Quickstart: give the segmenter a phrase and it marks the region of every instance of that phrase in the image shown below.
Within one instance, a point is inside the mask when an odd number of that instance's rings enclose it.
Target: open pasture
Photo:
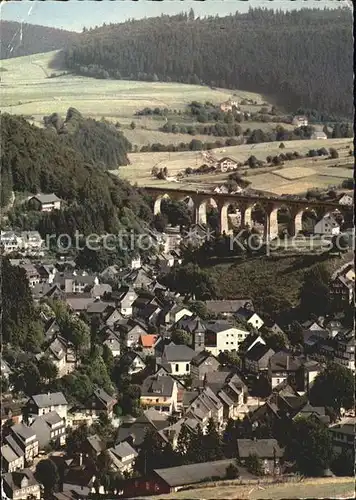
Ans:
[[[42,115],[54,112],[64,113],[69,106],[77,107],[83,114],[97,118],[102,116],[110,118],[131,117],[137,111],[145,107],[166,107],[176,109],[184,109],[187,103],[195,100],[219,103],[232,96],[232,91],[227,89],[213,89],[207,86],[202,86],[172,83],[128,81],[124,80],[102,80],[72,75],[64,75],[53,78],[48,78],[52,73],[59,74],[66,70],[61,68],[51,69],[50,64],[57,51],[53,51],[43,54],[38,54],[5,60],[1,60],[1,89],[2,97],[1,108],[2,112],[31,115],[42,120]],[[247,92],[233,91],[240,99],[247,98],[252,98],[262,103],[264,99],[260,95]]]

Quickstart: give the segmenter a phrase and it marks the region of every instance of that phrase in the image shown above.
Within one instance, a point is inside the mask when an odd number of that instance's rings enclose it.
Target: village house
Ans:
[[[220,366],[219,361],[208,351],[202,351],[197,354],[191,361],[191,373],[192,377],[197,378],[203,380],[207,373],[213,373],[217,371]]]
[[[338,203],[341,205],[352,206],[354,202],[353,196],[345,193],[338,199]]]
[[[350,269],[348,272],[340,274],[332,278],[332,279],[329,285],[329,289],[332,300],[340,305],[347,304],[351,304],[354,298],[355,276],[354,269]]]
[[[61,377],[66,375],[72,372],[75,368],[76,362],[74,349],[67,340],[59,335],[56,336],[49,345],[44,354],[48,356],[56,367],[58,371],[58,376]]]
[[[310,138],[312,139],[310,140],[326,140],[327,138],[327,134],[326,136],[325,132],[318,130],[320,131],[317,131],[313,132]]]
[[[254,311],[249,308],[251,307],[241,307],[237,312],[235,316],[236,316],[236,318],[246,322],[256,329],[259,330],[264,324],[264,322],[260,316]]]
[[[335,339],[334,361],[339,364],[346,367],[350,370],[355,373],[355,331],[351,329],[345,332],[341,332],[336,335]]]
[[[215,315],[221,315],[225,317],[233,317],[241,308],[248,309],[254,312],[254,308],[252,300],[248,298],[241,298],[243,299],[227,300],[210,300],[204,301],[208,312]]]
[[[140,339],[141,335],[145,335],[148,333],[144,327],[141,323],[135,322],[130,322],[126,325],[120,325],[119,330],[125,333],[125,345],[130,348],[135,348],[139,346]]]
[[[127,366],[128,368],[128,374],[131,375],[138,373],[146,368],[146,365],[140,354],[137,353],[132,351],[127,351],[123,356],[121,359]]]
[[[331,235],[331,236],[340,234],[340,225],[330,214],[326,214],[315,224],[314,229],[314,234],[325,235]]]
[[[43,250],[44,241],[41,237],[38,231],[21,231],[22,247],[22,253],[36,255]]]
[[[288,377],[295,376],[301,365],[300,360],[292,355],[290,352],[281,351],[274,354],[269,358],[268,365],[268,372],[269,378],[271,382],[272,389],[277,386],[281,383],[285,381]]]
[[[306,116],[302,115],[298,115],[294,117],[291,124],[299,128],[300,127],[304,127],[308,126],[308,119]]]
[[[138,454],[134,448],[127,442],[122,442],[111,448],[107,450],[110,457],[112,461],[112,467],[118,471],[122,473],[128,473],[132,472],[134,463],[136,458]]]
[[[85,406],[87,413],[94,417],[99,417],[102,413],[107,415],[108,418],[112,418],[113,414],[113,408],[117,402],[117,398],[108,394],[104,389],[97,387],[89,398]]]
[[[224,112],[232,111],[234,108],[238,109],[238,102],[234,100],[230,99],[220,104],[220,110]]]
[[[106,339],[103,343],[103,345],[107,346],[109,350],[110,350],[114,358],[116,358],[120,357],[121,351],[121,347],[120,340],[114,332],[109,332],[109,333],[106,338]]]
[[[64,419],[60,417],[56,411],[52,411],[35,419],[29,427],[36,433],[39,445],[39,449],[42,450],[51,443],[55,446],[62,446],[65,444],[66,436],[66,423]]]
[[[142,349],[142,352],[144,356],[150,355],[154,355],[155,350],[154,348],[156,343],[160,336],[152,334],[148,334],[146,335],[140,335],[139,342],[139,348]]]
[[[0,244],[2,251],[3,254],[9,254],[15,252],[17,252],[22,248],[23,242],[21,237],[13,231],[1,231],[0,236]]]
[[[6,443],[19,455],[24,455],[26,463],[32,463],[33,459],[38,455],[39,451],[39,443],[35,431],[26,425],[22,423],[16,424],[11,427],[11,434],[5,438]]]
[[[354,448],[355,440],[355,427],[356,421],[355,417],[344,417],[341,421],[334,424],[329,427],[329,432],[331,433],[333,444],[333,448],[335,453],[340,453],[345,450],[350,450],[351,452]]]
[[[121,314],[125,317],[129,317],[132,316],[133,310],[133,305],[138,296],[132,287],[128,287],[124,292],[119,304],[119,310]]]
[[[268,370],[269,359],[276,353],[266,345],[260,344],[262,343],[257,343],[245,354],[244,359],[244,364],[246,371],[255,374]]]
[[[222,159],[218,160],[216,167],[216,168],[222,172],[225,172],[237,169],[238,165],[237,161],[229,157],[223,157]]]
[[[197,392],[195,397],[192,399],[190,404],[185,413],[185,416],[196,419],[199,423],[203,431],[207,428],[207,425],[210,418],[214,419],[219,429],[222,426],[224,418],[224,406],[222,402],[209,387],[205,387],[201,393]]]
[[[8,472],[13,472],[17,470],[22,470],[25,466],[24,458],[24,454],[20,453],[19,456],[14,449],[8,444],[4,444],[1,448],[1,467],[3,471]]]
[[[250,332],[242,328],[236,327],[227,321],[225,320],[219,320],[215,321],[208,321],[205,326],[206,328],[204,336],[204,343],[205,349],[212,353],[214,356],[218,356],[220,352],[231,351],[238,351],[240,345],[250,333]]]
[[[35,498],[36,500],[40,500],[41,496],[41,491],[39,483],[36,480],[34,474],[30,469],[27,468],[20,471],[9,472],[3,475],[2,479],[3,481],[3,489],[5,494],[9,499],[18,500],[25,500],[28,498]]]
[[[72,272],[58,272],[55,276],[53,282],[59,286],[66,294],[82,294],[99,284],[99,278],[96,276],[87,274],[85,271],[78,272],[74,271]],[[94,297],[93,300],[94,303]]]
[[[250,455],[256,455],[262,462],[263,473],[266,475],[282,474],[281,465],[281,460],[284,454],[284,450],[279,445],[276,439],[237,439],[237,450],[238,456],[243,464]]]
[[[27,405],[30,415],[35,416],[39,416],[44,415],[51,412],[56,412],[63,419],[67,419],[67,413],[68,403],[61,391],[56,393],[38,394],[31,397],[28,402]]]
[[[28,201],[29,206],[35,210],[39,210],[43,212],[49,212],[55,210],[61,210],[61,199],[57,197],[54,193],[50,194],[38,194],[30,198]]]
[[[177,398],[178,392],[177,383],[171,376],[164,376],[152,375],[145,379],[141,387],[141,392],[140,401],[143,408],[146,409],[153,408],[158,411],[170,415],[177,410]]]
[[[165,324],[175,325],[180,319],[186,316],[193,316],[193,313],[187,308],[181,305],[176,304],[178,305],[173,304],[165,314],[164,319]]]

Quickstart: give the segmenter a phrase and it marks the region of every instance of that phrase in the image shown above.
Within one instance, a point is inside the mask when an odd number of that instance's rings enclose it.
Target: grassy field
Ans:
[[[227,499],[231,500],[244,499],[258,500],[259,499],[291,499],[314,498],[355,498],[354,489],[354,479],[349,477],[345,478],[325,478],[309,479],[299,483],[288,483],[276,485],[251,486],[235,485],[224,486],[223,484],[213,487],[193,489],[170,494],[150,497],[153,500],[169,499],[173,500],[194,499],[206,500],[215,499]]]
[[[71,75],[65,75],[54,78],[47,78],[53,73],[59,75],[64,69],[50,69],[50,63],[57,51],[47,53],[21,57],[1,61],[1,111],[11,113],[33,116],[35,124],[41,124],[43,116],[56,112],[64,115],[69,107],[73,106],[83,114],[95,118],[104,117],[115,122],[120,122],[129,140],[138,145],[160,142],[165,144],[191,141],[192,136],[185,134],[166,134],[156,130],[164,123],[164,119],[158,120],[145,117],[134,117],[135,112],[146,107],[167,107],[171,109],[184,110],[187,104],[194,100],[219,104],[234,95],[238,99],[252,99],[258,103],[254,108],[259,109],[265,100],[261,95],[248,92],[223,89],[214,90],[210,87],[172,83],[102,80]],[[133,119],[137,125],[134,131],[130,130],[129,125]],[[196,136],[196,138],[206,141],[213,140],[208,136]],[[268,124],[261,124],[262,128],[268,128]],[[243,106],[248,109],[252,106]]]
[[[283,152],[292,152],[297,151],[303,155],[311,149],[317,149],[323,147],[335,147],[339,153],[339,159],[328,159],[324,157],[312,158],[306,158],[285,162],[284,166],[277,169],[273,167],[266,167],[244,170],[245,179],[251,182],[251,188],[262,190],[277,194],[302,194],[308,189],[315,187],[326,188],[333,185],[340,185],[345,178],[353,177],[353,157],[349,155],[349,150],[352,146],[352,139],[331,139],[327,140],[315,140],[293,141],[286,142]],[[153,166],[168,168],[170,176],[175,176],[188,167],[196,168],[205,163],[204,152],[196,152],[160,153],[134,153],[130,155],[131,165],[119,169],[119,175],[142,186],[177,187],[177,183],[168,182],[151,178],[151,171]],[[251,154],[262,160],[266,160],[266,156],[280,154],[279,142],[272,142],[253,145],[246,145],[227,147],[212,150],[214,156],[218,159],[228,156],[239,162],[245,162]],[[184,177],[179,183],[179,187],[184,188],[195,187],[198,182],[201,188],[212,188],[225,182],[228,177],[227,173],[211,173],[204,175]]]

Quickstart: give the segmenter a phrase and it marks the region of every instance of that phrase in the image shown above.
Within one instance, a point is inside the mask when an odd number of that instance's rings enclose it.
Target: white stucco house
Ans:
[[[340,226],[338,222],[329,214],[327,214],[315,224],[314,230],[314,234],[327,235],[336,235],[340,234]]]

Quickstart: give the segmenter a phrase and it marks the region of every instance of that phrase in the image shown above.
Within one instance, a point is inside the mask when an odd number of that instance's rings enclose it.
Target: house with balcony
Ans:
[[[142,407],[146,409],[153,408],[158,411],[170,415],[177,410],[177,403],[178,391],[177,382],[170,376],[164,376],[152,375],[145,379],[141,387],[141,393],[140,400]]]
[[[62,200],[53,193],[49,194],[44,194],[40,193],[30,198],[28,201],[30,208],[44,212],[49,212],[55,210],[60,210],[61,208]]]
[[[329,427],[329,431],[332,437],[333,447],[335,453],[340,453],[345,450],[354,450],[355,440],[355,427],[356,421],[355,417],[345,417],[338,422],[334,424]]]
[[[118,471],[122,473],[128,473],[132,472],[134,463],[136,458],[138,454],[136,450],[127,442],[122,442],[111,448],[107,450],[112,461],[112,467]]]

